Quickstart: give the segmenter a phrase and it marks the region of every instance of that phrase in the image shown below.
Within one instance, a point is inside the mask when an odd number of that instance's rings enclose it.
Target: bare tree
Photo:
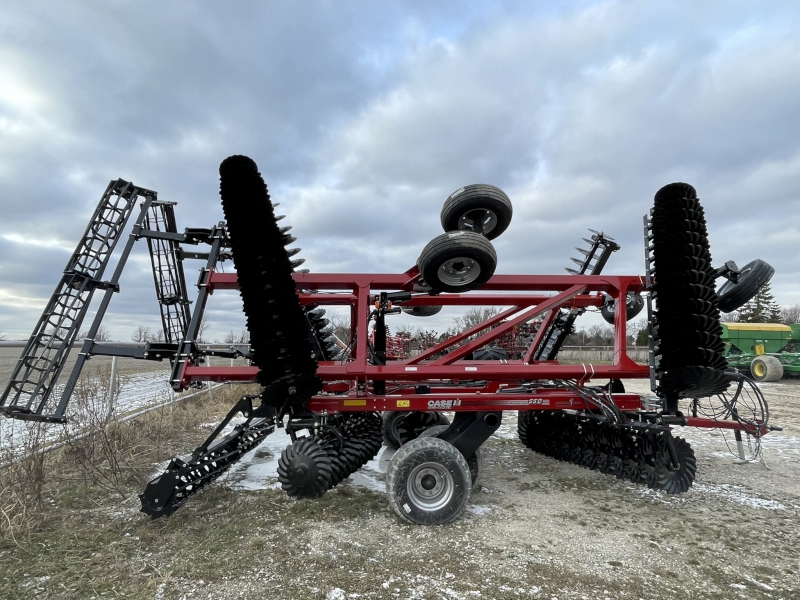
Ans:
[[[596,324],[589,327],[586,331],[586,343],[590,345],[612,345],[614,342],[614,336],[613,329],[609,326]]]
[[[350,318],[341,314],[331,312],[325,315],[333,328],[333,334],[337,336],[342,342],[349,345],[351,341],[351,327]]]
[[[780,318],[782,323],[790,325],[793,324],[800,323],[800,304],[794,304],[796,305],[782,307],[780,311]]]
[[[206,315],[204,314],[199,325],[197,333],[196,341],[200,343],[205,343],[204,335],[209,326]]]
[[[151,337],[151,333],[150,328],[146,326],[140,325],[134,331],[131,338],[134,342],[146,342],[150,341]]]
[[[647,343],[648,320],[645,318],[641,318],[634,322],[628,322],[627,327],[628,336],[633,341],[634,345],[646,345]]]
[[[479,324],[500,313],[500,309],[496,307],[486,307],[482,308],[474,307],[467,310],[462,316],[453,318],[455,334],[460,333],[474,326]]]
[[[238,332],[234,332],[233,330],[229,331],[224,340],[225,343],[234,344],[248,344],[250,340],[249,332],[245,329],[243,329]]]
[[[105,342],[110,341],[110,337],[107,327],[100,325],[94,337],[94,342]],[[83,332],[79,332],[76,339],[81,340],[85,339],[89,336],[88,331]]]

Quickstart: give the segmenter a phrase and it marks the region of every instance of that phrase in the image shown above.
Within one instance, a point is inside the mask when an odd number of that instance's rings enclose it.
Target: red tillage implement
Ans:
[[[277,462],[282,489],[295,498],[317,498],[371,460],[384,444],[396,449],[385,476],[390,503],[401,518],[416,524],[446,523],[460,515],[481,472],[480,447],[500,425],[505,411],[516,411],[519,440],[534,451],[671,493],[687,491],[697,471],[694,453],[685,441],[672,435],[674,426],[723,427],[758,438],[768,432],[766,401],[749,379],[726,369],[721,346],[715,277],[726,276],[736,287],[736,265],[712,269],[702,209],[691,186],[673,183],[657,192],[653,211],[645,219],[646,274],[639,277],[600,274],[618,244],[594,231],[570,275],[496,275],[493,240],[509,226],[513,209],[505,193],[490,185],[469,185],[454,192],[445,203],[440,217],[445,232],[425,246],[415,266],[402,274],[337,274],[301,272],[289,227],[281,227],[255,162],[237,155],[220,165],[222,206],[227,220],[210,229],[176,230],[172,204],[156,200],[156,193],[119,180],[110,184],[0,400],[0,411],[17,419],[64,422],[67,404],[83,363],[94,354],[172,361],[171,386],[177,391],[206,381],[259,383],[261,392],[240,399],[208,439],[188,456],[172,458],[164,473],[150,482],[141,496],[143,511],[153,517],[168,516],[281,426],[293,440]],[[94,339],[134,241],[144,238],[149,245],[165,340],[134,346],[98,342]],[[444,306],[491,308],[482,320],[457,334],[421,344],[416,353],[409,351],[410,336],[387,338],[387,317],[401,312],[419,317],[435,315]],[[614,353],[610,364],[562,364],[557,355],[578,317],[588,309],[598,310],[614,327]],[[221,348],[196,341],[209,295],[235,289],[241,294],[250,340],[248,345]],[[60,400],[49,397],[96,288],[106,292]],[[638,364],[628,355],[626,322],[644,307],[646,295],[651,350],[648,364]],[[137,199],[145,199],[111,281],[100,279]],[[205,260],[194,309],[190,313],[183,268],[183,259]],[[349,342],[337,338],[324,314],[332,308],[349,316]],[[203,366],[206,356],[246,357],[250,367]],[[649,379],[654,395],[626,394],[621,379]],[[217,264],[233,258],[237,273],[220,273]],[[186,252],[184,245],[209,244],[208,252]],[[227,434],[222,433],[239,413],[244,418]]]

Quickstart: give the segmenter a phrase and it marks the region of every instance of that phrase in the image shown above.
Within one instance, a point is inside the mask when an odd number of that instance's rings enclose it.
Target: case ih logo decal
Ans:
[[[461,405],[461,400],[458,399],[454,400],[434,400],[428,401],[428,409],[441,409],[448,410],[453,407]]]

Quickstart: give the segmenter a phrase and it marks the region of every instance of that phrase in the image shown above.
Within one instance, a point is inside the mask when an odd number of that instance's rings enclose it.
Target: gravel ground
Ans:
[[[431,527],[410,526],[398,520],[385,501],[357,516],[340,517],[353,509],[350,487],[378,490],[391,453],[387,448],[359,474],[325,497],[324,519],[313,517],[301,527],[285,524],[283,499],[272,501],[278,507],[267,523],[253,530],[264,560],[222,581],[171,580],[160,587],[157,598],[469,598],[750,598],[800,598],[800,443],[797,424],[800,416],[800,385],[792,380],[763,386],[772,407],[773,423],[785,427],[784,431],[771,433],[764,439],[764,463],[743,463],[730,454],[721,432],[686,428],[675,432],[692,443],[699,463],[694,487],[684,495],[672,496],[535,454],[516,440],[514,413],[507,413],[502,427],[485,445],[482,479],[462,517],[450,525]],[[274,455],[284,441],[275,438],[237,467],[221,485],[241,493],[275,495]],[[626,382],[629,391],[648,392],[646,381]],[[295,560],[307,566],[288,583],[283,571],[298,568]],[[293,547],[293,558],[276,558],[286,552],[285,543]]]
[[[364,598],[498,598],[577,599],[634,598],[651,599],[684,598],[800,598],[800,382],[789,380],[762,386],[771,408],[771,423],[785,428],[764,438],[764,462],[743,463],[730,454],[734,439],[715,430],[677,429],[694,447],[699,467],[692,490],[675,497],[539,455],[523,447],[516,438],[515,414],[507,412],[499,431],[485,445],[482,478],[461,518],[447,526],[425,527],[408,525],[397,518],[380,489],[391,452],[385,449],[364,469],[317,502],[291,502],[275,484],[274,457],[286,441],[275,436],[234,469],[228,477],[194,499],[170,519],[151,522],[139,513],[137,501],[115,508],[115,517],[135,534],[124,539],[141,547],[132,553],[148,563],[159,555],[158,573],[171,573],[171,562],[187,552],[179,543],[164,554],[164,536],[173,535],[193,547],[228,548],[231,567],[216,566],[207,578],[188,577],[179,568],[156,584],[156,600],[243,598],[315,598],[333,600]],[[201,524],[213,521],[214,517],[243,520],[248,527],[235,539],[215,539],[213,531],[196,532]],[[648,393],[647,381],[625,382],[630,392]],[[8,361],[0,352],[0,373]],[[225,506],[236,506],[234,516]]]

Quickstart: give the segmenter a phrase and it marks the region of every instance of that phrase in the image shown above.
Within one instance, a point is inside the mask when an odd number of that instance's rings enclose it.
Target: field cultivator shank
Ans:
[[[256,164],[245,156],[231,156],[220,165],[220,196],[226,221],[208,229],[177,232],[172,205],[121,181],[111,183],[94,218],[107,213],[112,198],[126,199],[105,242],[110,252],[138,194],[146,198],[113,279],[99,284],[107,256],[98,256],[92,269],[79,272],[70,264],[0,403],[1,411],[15,418],[61,421],[83,360],[95,354],[112,354],[172,362],[171,385],[176,391],[208,381],[259,383],[262,392],[242,398],[205,442],[187,456],[174,458],[141,494],[142,510],[153,517],[168,516],[281,426],[293,441],[278,458],[278,478],[284,490],[294,498],[318,498],[374,458],[383,444],[397,449],[385,474],[390,503],[401,518],[417,524],[444,523],[458,517],[481,473],[480,446],[500,427],[504,411],[518,411],[519,440],[536,452],[671,493],[686,492],[696,475],[696,460],[688,442],[672,435],[674,426],[723,427],[758,438],[768,431],[766,403],[758,390],[739,374],[727,371],[719,339],[719,306],[713,279],[722,272],[711,267],[703,213],[692,186],[671,183],[656,194],[654,210],[645,220],[646,277],[602,274],[618,243],[594,230],[566,275],[495,275],[497,255],[491,242],[511,224],[512,203],[500,189],[482,184],[461,187],[445,201],[440,218],[445,232],[423,248],[416,265],[399,274],[312,273],[300,267],[295,239],[277,215]],[[134,240],[147,238],[166,341],[134,346],[93,341]],[[437,340],[429,339],[414,353],[406,335],[390,336],[388,320],[398,313],[420,317],[436,315],[445,306],[495,308],[484,320],[455,335]],[[196,342],[208,296],[226,290],[240,291],[250,339],[248,347],[213,348]],[[614,356],[610,364],[562,364],[557,354],[579,316],[589,309],[599,311],[614,328]],[[107,291],[83,345],[81,359],[54,411],[47,400],[85,313],[84,307],[95,286]],[[650,364],[638,364],[628,354],[626,321],[644,307],[646,294],[651,344]],[[182,261],[204,259],[194,309],[190,312]],[[335,336],[326,315],[330,308],[350,316],[350,338],[347,344]],[[246,356],[250,366],[203,367],[204,356]],[[654,396],[625,393],[621,379],[650,378]],[[217,264],[232,258],[237,272],[221,273]],[[208,244],[208,252],[186,252],[185,244]],[[75,256],[81,255],[96,227],[91,225]],[[688,401],[689,416],[680,411],[679,402]],[[731,395],[726,392],[732,380],[739,382]]]

